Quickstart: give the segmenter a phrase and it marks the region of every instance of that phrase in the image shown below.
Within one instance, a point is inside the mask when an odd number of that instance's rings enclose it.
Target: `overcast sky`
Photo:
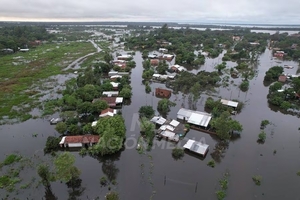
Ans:
[[[299,13],[300,4],[300,0],[287,0],[283,1],[275,0],[81,0],[83,1],[75,0],[0,0],[1,5],[0,10],[0,20],[3,21],[87,21],[128,21],[183,22],[232,22],[253,23],[294,24],[300,24],[300,11]]]

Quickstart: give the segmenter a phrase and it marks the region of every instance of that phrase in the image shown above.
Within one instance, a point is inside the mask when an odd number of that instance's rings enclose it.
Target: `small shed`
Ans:
[[[103,96],[112,97],[114,96],[118,96],[119,94],[119,92],[117,91],[106,91],[102,93]]]
[[[154,123],[159,125],[163,125],[167,120],[165,118],[158,116],[154,116],[150,121]]]
[[[182,147],[189,150],[202,156],[205,156],[207,153],[209,149],[209,145],[199,142],[197,142],[194,140],[189,139],[185,145]]]
[[[221,103],[224,105],[235,108],[237,108],[238,104],[238,102],[228,100],[222,99],[221,98]]]
[[[170,123],[170,125],[174,127],[175,128],[181,123],[176,120],[172,120]]]
[[[167,140],[174,141],[174,142],[178,142],[179,140],[179,135],[178,135],[173,132],[166,130],[164,132],[163,130],[160,134],[160,136]]]

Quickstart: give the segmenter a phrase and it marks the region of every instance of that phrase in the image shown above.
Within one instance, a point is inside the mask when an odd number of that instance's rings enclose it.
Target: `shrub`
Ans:
[[[240,89],[245,92],[246,91],[249,89],[249,81],[243,81],[240,85]]]
[[[261,185],[261,183],[262,177],[260,175],[256,175],[252,177],[252,179],[256,185]]]
[[[108,182],[106,177],[104,176],[100,178],[100,182],[101,186],[106,186]]]
[[[3,161],[3,165],[9,165],[19,161],[23,158],[19,155],[13,154],[9,154],[11,155],[6,156],[5,160]]]
[[[178,147],[174,148],[172,151],[172,154],[173,158],[177,160],[177,159],[181,159],[184,155],[184,150],[180,148],[176,148]]]
[[[226,192],[224,190],[220,190],[216,192],[217,196],[217,199],[219,200],[223,200],[226,196]]]
[[[258,140],[261,142],[265,142],[266,138],[266,133],[263,131],[261,131],[258,136]]]
[[[215,167],[215,161],[214,160],[210,160],[207,164],[209,166],[213,168]]]

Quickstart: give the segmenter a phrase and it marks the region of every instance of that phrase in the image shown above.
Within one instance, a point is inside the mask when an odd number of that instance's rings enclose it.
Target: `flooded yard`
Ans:
[[[172,156],[172,148],[176,145],[171,142],[155,140],[152,151],[139,154],[136,149],[137,141],[140,135],[140,129],[137,123],[139,107],[150,104],[156,111],[157,104],[160,99],[154,96],[155,88],[161,87],[165,89],[165,84],[155,83],[150,84],[152,91],[149,95],[145,93],[145,87],[142,82],[143,61],[141,52],[137,52],[134,56],[136,67],[132,69],[131,78],[131,83],[133,95],[129,104],[123,106],[122,111],[127,129],[127,140],[125,144],[125,149],[116,155],[98,160],[88,156],[81,157],[78,152],[71,152],[76,158],[76,166],[81,170],[82,188],[81,192],[76,193],[79,199],[94,199],[99,196],[101,200],[109,189],[100,185],[100,179],[104,174],[118,183],[111,187],[120,193],[120,199],[172,199],[176,200],[187,199],[216,199],[216,192],[219,188],[219,181],[225,172],[229,172],[229,183],[227,193],[228,199],[295,199],[300,197],[298,186],[300,179],[296,174],[300,169],[300,165],[297,159],[300,155],[299,117],[284,114],[271,108],[267,101],[268,87],[264,86],[263,81],[265,73],[269,68],[275,65],[291,65],[294,69],[285,69],[285,73],[296,74],[298,63],[290,61],[284,61],[279,64],[272,59],[271,51],[267,49],[259,58],[258,73],[250,82],[250,86],[248,92],[242,92],[238,87],[231,84],[227,88],[221,87],[217,89],[217,93],[212,94],[216,97],[220,96],[225,99],[236,99],[245,103],[242,112],[233,117],[243,125],[243,131],[240,138],[230,141],[227,149],[222,153],[216,153],[219,158],[214,169],[206,165],[212,159],[212,155],[219,140],[208,134],[193,130],[189,131],[185,137],[177,144],[181,148],[188,139],[203,140],[210,146],[208,154],[204,159],[187,152],[181,160],[175,160]],[[48,136],[55,136],[59,135],[46,119],[32,119],[23,123],[0,126],[0,147],[1,151],[0,160],[4,159],[6,155],[12,152],[17,152],[26,157],[37,156],[46,161],[49,157],[42,154]],[[19,193],[13,192],[9,197],[36,199],[49,198],[49,192],[45,194],[43,186],[39,185],[37,189],[33,188]],[[171,95],[170,100],[176,103],[167,116],[168,119],[176,119],[178,110],[182,107],[188,108],[188,97],[180,93]],[[52,185],[52,192],[60,199],[66,199],[73,195],[66,185],[57,182]],[[191,72],[196,73],[201,70],[213,71],[216,64],[221,63],[224,52],[215,59],[206,59],[206,63],[198,69],[192,69]],[[272,123],[266,127],[267,138],[264,144],[257,144],[257,137],[260,131],[260,124],[265,118]],[[204,111],[204,105],[208,95],[202,94],[196,105],[198,111]],[[251,179],[256,175],[262,175],[262,186],[256,186]],[[26,176],[30,179],[32,177],[37,177],[36,171],[31,169]],[[234,67],[236,63],[228,62],[227,68]],[[0,191],[0,197],[4,198],[4,193]],[[65,80],[62,74],[59,79]],[[38,134],[34,138],[33,134]]]

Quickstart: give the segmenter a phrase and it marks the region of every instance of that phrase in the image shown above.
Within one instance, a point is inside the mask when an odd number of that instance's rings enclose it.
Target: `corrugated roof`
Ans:
[[[114,87],[118,87],[120,83],[112,82],[109,83]]]
[[[188,118],[188,123],[195,124],[193,125],[198,125],[203,127],[207,127],[211,119],[211,116],[209,114],[197,113],[192,113],[189,119]]]
[[[109,97],[114,96],[116,96],[120,93],[117,91],[106,91],[101,94],[104,95],[105,95]]]
[[[81,135],[77,136],[67,136],[63,137],[60,143],[61,144],[79,143],[96,143],[98,142],[100,137],[96,135]]]
[[[201,155],[205,155],[209,147],[209,145],[203,143],[197,142],[193,140],[191,140],[189,139],[185,145],[183,147]]]
[[[150,120],[150,121],[160,125],[164,124],[166,121],[166,119],[162,117],[156,116],[154,117]]]
[[[170,123],[171,126],[176,127],[181,123],[175,120],[172,120]]]
[[[163,130],[163,131],[167,130],[174,131],[175,128],[169,125],[162,125],[159,129]]]
[[[118,103],[116,104],[121,103],[123,102],[123,97],[117,97],[115,103]]]
[[[229,100],[221,99],[221,103],[224,105],[230,106],[231,107],[235,107],[235,109],[238,105],[238,102],[231,101]]]

